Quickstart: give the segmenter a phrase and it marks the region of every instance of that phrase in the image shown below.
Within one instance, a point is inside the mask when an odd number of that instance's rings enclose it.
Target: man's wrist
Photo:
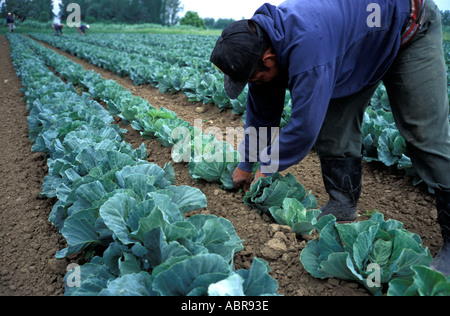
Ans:
[[[253,172],[253,164],[255,163],[251,162],[241,162],[238,164],[238,168],[242,170],[242,171],[249,172],[249,173]]]

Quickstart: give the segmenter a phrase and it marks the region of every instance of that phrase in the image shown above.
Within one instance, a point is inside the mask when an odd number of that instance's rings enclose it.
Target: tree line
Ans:
[[[61,20],[64,21],[71,12],[67,12],[66,8],[71,3],[76,3],[80,5],[81,11],[81,20],[88,23],[99,22],[126,23],[132,24],[143,23],[152,23],[164,25],[176,25],[179,21],[178,13],[182,10],[180,0],[63,0],[60,6]]]
[[[67,11],[67,8],[70,3],[77,3],[80,7],[81,21],[88,23],[100,22],[121,23],[135,24],[142,23],[151,23],[170,26],[175,25],[179,23],[183,25],[190,25],[201,28],[207,28],[222,29],[234,21],[233,19],[218,19],[217,21],[212,18],[207,18],[203,19],[198,16],[198,13],[189,11],[181,20],[178,14],[183,10],[180,0],[62,0],[60,4],[60,15],[61,21],[66,21],[67,17],[74,11]],[[52,0],[4,0],[0,8],[0,18],[6,18],[8,12],[13,13],[17,21],[22,21],[29,19],[44,22],[51,21],[54,17]]]
[[[442,20],[442,24],[448,26],[450,26],[450,11],[447,10],[447,11],[442,12],[441,10]]]
[[[196,27],[205,28],[222,29],[234,21],[233,19],[218,19],[217,21],[212,18],[200,18],[197,13],[189,11],[181,20],[178,14],[183,10],[180,0],[62,0],[60,6],[60,15],[61,21],[65,21],[69,14],[66,9],[69,3],[76,3],[80,5],[81,13],[81,20],[87,23],[100,22],[123,23],[135,24],[140,23],[152,23],[164,25],[175,25],[179,23],[183,25],[191,25]],[[22,21],[28,19],[46,22],[53,19],[54,17],[52,0],[4,0],[0,7],[0,17],[5,18],[8,12],[12,12],[17,20]],[[441,11],[443,25],[450,26],[450,11]]]
[[[197,12],[189,11],[188,11],[183,18],[180,19],[180,25],[187,25],[194,26],[194,27],[206,29],[206,28],[211,29],[222,29],[224,28],[235,21],[234,19],[227,19],[219,18],[217,21],[213,18],[206,18],[202,19],[198,14]]]
[[[53,10],[52,0],[41,0],[37,1],[25,0],[4,0],[0,8],[0,16],[5,19],[9,11],[14,14],[17,21],[18,20],[23,21],[27,19],[38,20],[36,21],[46,22],[50,20],[54,17]]]
[[[164,25],[174,25],[178,23],[180,19],[178,15],[182,9],[180,0],[62,0],[60,4],[60,15],[61,21],[65,21],[72,12],[67,12],[67,6],[71,3],[79,4],[81,12],[81,20],[88,23],[99,22],[126,23],[132,24],[143,23],[152,23]],[[1,12],[0,17],[5,18],[8,12],[14,13],[17,20],[22,21],[29,19],[45,22],[50,20],[54,17],[52,0],[4,0],[0,8]]]

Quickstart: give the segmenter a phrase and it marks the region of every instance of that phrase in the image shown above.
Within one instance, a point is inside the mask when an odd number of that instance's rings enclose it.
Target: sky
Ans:
[[[449,10],[450,12],[450,0],[434,0],[434,1],[437,5],[441,11],[445,11]]]
[[[205,0],[181,0],[184,9],[179,16],[183,16],[188,11],[193,11],[198,13],[201,18],[205,18],[210,17],[215,19],[222,18],[232,18],[236,20],[239,20],[243,18],[251,18],[253,14],[260,6],[266,2],[277,5],[283,2],[283,0]],[[442,11],[450,10],[450,0],[434,0],[434,1]],[[59,2],[58,0],[53,0],[55,4]],[[4,1],[0,0],[0,3]]]
[[[201,18],[205,18],[210,17],[216,20],[219,18],[232,18],[236,20],[239,20],[243,18],[251,18],[256,10],[262,5],[267,2],[268,2],[276,6],[285,0],[283,0],[241,0],[181,0],[181,5],[185,8],[180,14],[181,18],[188,11],[193,11],[198,13]],[[54,6],[54,11],[58,11],[58,6],[59,0],[53,0]]]
[[[267,2],[274,5],[278,5],[285,0],[225,0],[181,0],[184,9],[180,16],[184,16],[187,11],[193,11],[198,13],[201,18],[211,17],[217,20],[219,18],[232,18],[236,20],[239,20],[243,18],[247,19],[252,17],[254,12],[262,5]],[[434,1],[442,11],[450,10],[450,0],[434,0]]]
[[[227,0],[180,0],[184,9],[180,16],[184,16],[187,11],[193,11],[198,13],[201,18],[213,18],[216,20],[219,18],[231,18],[237,20],[251,18],[256,10],[262,5],[267,2],[276,6],[284,1],[282,0]]]
[[[262,5],[267,2],[277,6],[285,0],[208,0],[181,0],[181,5],[185,8],[180,14],[181,18],[188,11],[193,11],[198,13],[201,18],[213,18],[216,20],[220,18],[231,18],[237,20],[244,18],[248,19],[252,17],[254,12]],[[57,11],[59,0],[53,0],[55,11]]]

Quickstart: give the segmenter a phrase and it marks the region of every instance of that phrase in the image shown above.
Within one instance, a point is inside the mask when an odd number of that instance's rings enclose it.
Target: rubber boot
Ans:
[[[436,203],[438,215],[438,221],[440,225],[443,240],[443,244],[437,255],[432,262],[430,266],[433,270],[443,273],[446,277],[450,275],[450,191],[440,191],[436,190]]]
[[[351,222],[357,220],[357,204],[361,193],[362,173],[362,157],[352,157],[350,158],[321,158],[321,166],[323,179],[325,188],[329,196],[329,200],[324,206],[320,208],[322,212],[319,217],[329,214],[333,214],[336,218],[338,222]]]

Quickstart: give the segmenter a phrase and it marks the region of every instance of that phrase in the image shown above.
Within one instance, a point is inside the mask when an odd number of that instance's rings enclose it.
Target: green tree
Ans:
[[[199,17],[198,12],[188,11],[183,18],[180,19],[180,25],[189,25],[200,28],[206,28],[205,25],[205,21]]]
[[[442,24],[448,26],[450,26],[450,11],[448,10],[444,11],[441,11],[442,19]]]
[[[86,21],[93,21],[135,23],[153,23],[167,25],[172,25],[177,23],[178,19],[177,15],[180,10],[180,0],[91,0],[63,0],[60,6],[61,18],[63,24],[71,12],[66,11],[67,6],[71,3],[76,3],[80,5],[81,13],[81,20]]]
[[[163,11],[164,16],[162,18],[163,24],[166,25],[173,25],[177,24],[180,20],[178,14],[182,9],[180,0],[165,0],[165,8]]]
[[[227,19],[219,18],[217,21],[213,18],[206,18],[204,19],[206,28],[211,29],[223,29],[235,21],[234,19]]]
[[[226,19],[220,18],[215,22],[214,27],[216,29],[223,29],[235,21],[234,19]]]
[[[6,17],[8,12],[12,12],[17,20],[23,21],[27,19],[33,19],[38,20],[44,22],[49,20],[53,17],[52,4],[52,0],[41,0],[37,1],[27,0],[5,0],[2,6],[1,16]]]
[[[214,29],[215,20],[214,18],[204,18],[206,28],[212,29],[213,27]]]

